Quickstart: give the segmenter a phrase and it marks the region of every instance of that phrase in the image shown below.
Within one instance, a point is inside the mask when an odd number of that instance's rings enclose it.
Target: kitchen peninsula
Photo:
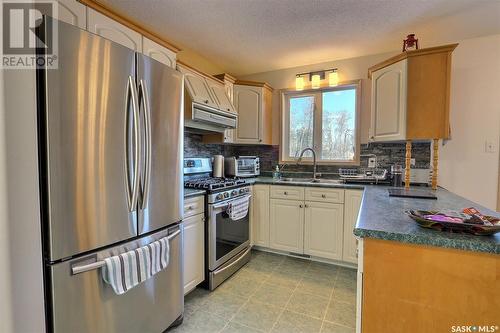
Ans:
[[[433,332],[449,332],[454,325],[488,325],[495,324],[500,306],[500,286],[498,282],[500,275],[500,235],[490,236],[479,236],[442,232],[421,228],[406,214],[405,210],[460,210],[467,207],[475,207],[486,215],[500,216],[494,212],[441,188],[436,191],[437,200],[415,199],[388,197],[388,186],[314,183],[276,181],[271,178],[260,177],[255,180],[255,184],[267,184],[271,186],[316,187],[327,188],[364,189],[358,219],[353,233],[359,238],[358,249],[358,319],[363,332],[401,332],[410,331]],[[392,321],[381,320],[390,314]]]

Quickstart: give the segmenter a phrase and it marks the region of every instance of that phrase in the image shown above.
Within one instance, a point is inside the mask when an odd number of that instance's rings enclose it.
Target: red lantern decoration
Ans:
[[[403,52],[412,50],[416,50],[419,49],[418,43],[418,39],[415,38],[415,34],[409,34],[406,39],[403,40]]]

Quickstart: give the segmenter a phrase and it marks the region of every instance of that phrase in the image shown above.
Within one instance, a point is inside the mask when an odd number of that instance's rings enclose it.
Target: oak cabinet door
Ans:
[[[405,140],[406,136],[406,118],[407,70],[407,60],[403,60],[372,73],[372,90],[371,113],[371,118],[370,139],[373,141],[386,141]]]
[[[304,206],[303,201],[276,199],[270,199],[270,248],[279,250],[292,252],[302,254],[303,250],[304,220]]]
[[[357,249],[358,243],[353,233],[354,228],[356,224],[360,208],[362,198],[363,190],[345,190],[344,215],[344,225],[343,248],[343,261],[350,262],[356,264],[357,262]]]
[[[204,265],[204,214],[200,214],[184,219],[184,225],[183,257],[184,271],[184,294],[188,293],[196,287],[200,283],[204,281],[205,270]]]
[[[338,260],[342,260],[343,224],[343,204],[339,204],[305,201],[305,222],[304,245],[304,253],[313,256]]]

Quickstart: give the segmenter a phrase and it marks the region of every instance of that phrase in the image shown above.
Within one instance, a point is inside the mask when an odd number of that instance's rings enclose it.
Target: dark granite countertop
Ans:
[[[207,192],[206,191],[202,189],[198,189],[184,188],[184,198],[194,197],[195,196],[203,195]]]
[[[495,212],[446,190],[441,188],[436,191],[437,200],[389,197],[387,190],[391,187],[378,185],[336,184],[326,184],[291,182],[282,182],[276,181],[269,177],[261,177],[248,180],[250,183],[297,186],[355,189],[364,189],[363,197],[357,223],[353,233],[360,237],[374,238],[416,244],[490,253],[500,254],[500,233],[493,236],[479,236],[436,231],[419,227],[404,211],[411,210],[452,210],[459,211],[467,207],[475,207],[484,214],[500,217],[500,213]]]

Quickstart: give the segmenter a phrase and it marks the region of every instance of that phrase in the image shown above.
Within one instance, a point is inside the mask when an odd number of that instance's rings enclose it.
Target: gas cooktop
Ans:
[[[187,188],[204,189],[208,191],[213,191],[222,189],[226,189],[244,186],[247,184],[245,180],[237,178],[221,178],[208,177],[204,178],[199,178],[186,180],[184,183],[184,187]]]

